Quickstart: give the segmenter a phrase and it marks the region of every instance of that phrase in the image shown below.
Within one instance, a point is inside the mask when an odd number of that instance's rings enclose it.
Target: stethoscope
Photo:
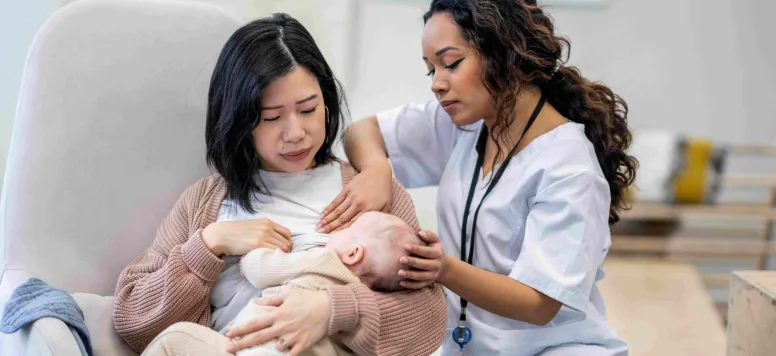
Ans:
[[[486,141],[488,133],[487,127],[483,126],[476,147],[478,153],[478,157],[470,185],[463,216],[463,220],[461,232],[461,260],[473,266],[473,258],[475,246],[476,230],[477,219],[482,203],[500,179],[516,151],[525,134],[534,122],[546,102],[543,94],[528,121],[520,137],[500,167],[499,167],[488,186],[475,210],[472,223],[470,249],[467,257],[466,239],[467,241],[467,225],[470,209],[480,172],[481,167],[484,161],[484,153]],[[468,304],[467,300],[461,297],[460,300],[461,311],[458,326],[452,333],[452,337],[455,343],[459,345],[461,351],[471,340],[472,336],[471,330],[466,325],[466,309]]]

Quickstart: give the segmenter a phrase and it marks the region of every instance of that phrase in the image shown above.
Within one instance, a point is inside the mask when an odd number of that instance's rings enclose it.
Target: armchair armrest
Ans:
[[[81,352],[76,342],[72,333],[65,323],[58,319],[52,318],[43,318],[11,335],[2,334],[0,338],[1,343],[0,354],[9,355],[74,356],[80,356]]]
[[[11,335],[0,334],[0,354],[5,355],[81,356],[81,353],[73,334],[66,324],[57,318],[43,318]],[[137,356],[115,331],[112,320],[113,297],[105,297],[91,294],[75,293],[73,297],[84,313],[86,325],[90,333],[93,349],[95,355]]]
[[[37,321],[13,334],[9,335],[0,333],[0,355],[26,355],[81,356],[80,351],[72,333],[65,323],[55,318],[43,318]],[[74,293],[72,296],[83,312],[86,325],[90,333],[94,355],[138,356],[115,331],[112,319],[112,311],[114,298],[83,293]],[[27,271],[16,269],[5,269],[1,275],[0,282],[0,307],[4,306],[16,287],[31,276]]]
[[[80,351],[72,333],[65,323],[55,318],[43,318],[12,334],[8,335],[0,333],[0,355],[35,355],[80,356]],[[31,276],[27,271],[19,269],[4,269],[0,279],[0,306],[4,307],[16,287]]]
[[[95,355],[138,356],[123,340],[116,332],[112,320],[113,303],[115,298],[112,296],[101,296],[93,294],[79,293],[71,294],[85,315],[85,322],[90,334],[92,343],[93,350]]]

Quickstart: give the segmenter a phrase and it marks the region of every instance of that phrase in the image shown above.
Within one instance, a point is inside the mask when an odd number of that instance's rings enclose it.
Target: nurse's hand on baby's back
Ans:
[[[391,201],[392,173],[390,165],[386,159],[385,164],[378,164],[365,168],[350,181],[324,211],[320,222],[316,229],[319,233],[328,233],[342,229],[349,226],[362,214],[369,211],[380,211]]]
[[[400,263],[409,267],[398,271],[399,275],[403,279],[400,283],[401,286],[411,289],[419,289],[424,288],[435,282],[444,271],[446,266],[446,256],[439,238],[436,234],[430,231],[421,231],[419,235],[426,245],[410,244],[406,245],[405,249],[409,252],[410,256],[404,256],[400,258]]]
[[[257,248],[275,248],[280,249],[285,252],[289,252],[291,247],[291,234],[290,230],[265,218],[251,220],[216,222],[209,225],[202,231],[202,238],[206,246],[214,255],[219,256],[226,254],[239,256],[247,253]]]

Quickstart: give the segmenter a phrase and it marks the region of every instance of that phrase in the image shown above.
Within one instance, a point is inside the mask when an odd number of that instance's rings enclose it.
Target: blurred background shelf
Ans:
[[[631,209],[623,213],[621,222],[613,227],[611,257],[622,259],[640,258],[669,263],[685,263],[696,266],[699,280],[709,293],[722,321],[726,322],[729,285],[733,270],[756,270],[773,269],[776,250],[773,234],[776,213],[776,145],[744,143],[726,146],[729,162],[734,166],[720,178],[720,199],[716,204],[698,205],[667,204],[655,202],[634,202]],[[756,168],[759,172],[741,172],[735,169],[736,160],[748,160],[746,167]]]

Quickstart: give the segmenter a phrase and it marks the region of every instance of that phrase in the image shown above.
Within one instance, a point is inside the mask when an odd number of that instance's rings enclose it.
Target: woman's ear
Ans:
[[[364,256],[365,250],[362,245],[353,245],[341,258],[342,262],[347,266],[353,266],[361,262]]]

